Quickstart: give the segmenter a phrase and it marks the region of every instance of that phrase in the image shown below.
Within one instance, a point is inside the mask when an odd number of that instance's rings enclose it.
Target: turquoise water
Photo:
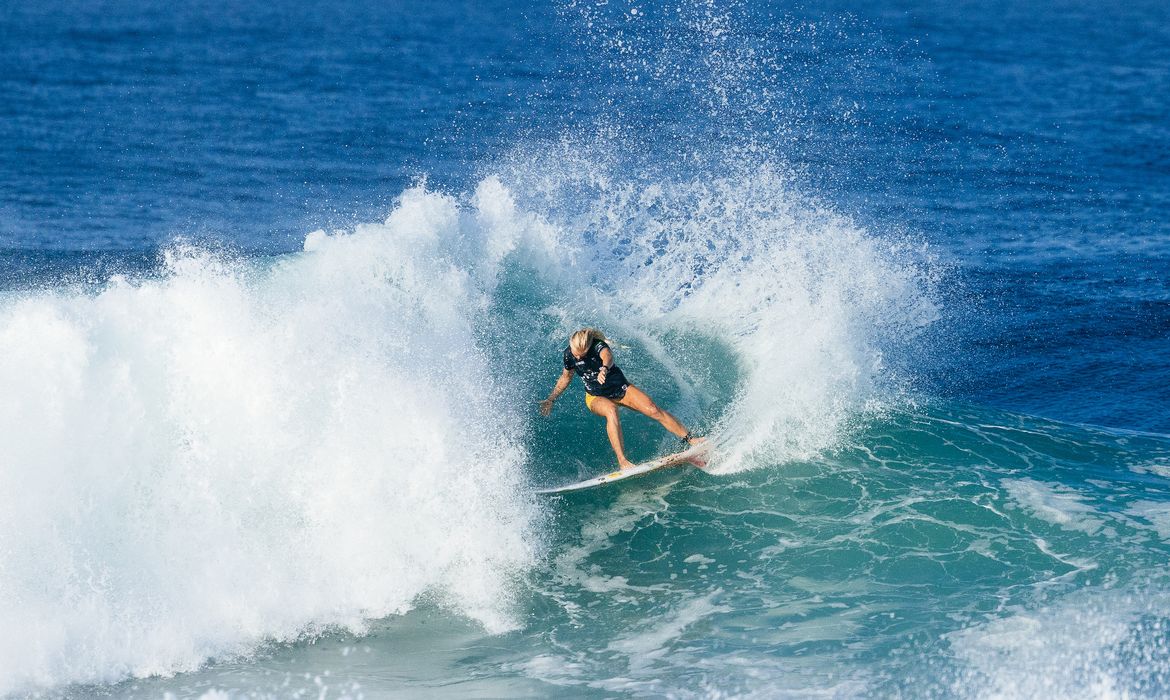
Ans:
[[[406,616],[376,623],[362,636],[328,634],[312,642],[267,650],[256,660],[224,663],[168,681],[126,683],[114,688],[120,696],[151,697],[165,691],[196,694],[212,689],[283,696],[366,695],[544,696],[564,692],[587,698],[626,694],[683,697],[736,696],[855,696],[967,697],[1060,695],[1157,696],[1166,683],[1165,567],[1170,509],[1164,500],[1170,445],[1164,438],[1083,428],[986,410],[926,408],[876,418],[825,459],[789,463],[784,470],[752,470],[716,477],[691,470],[656,474],[627,487],[584,492],[554,504],[542,559],[514,583],[519,629],[495,636],[450,617],[440,601],[424,603]]]
[[[1142,2],[1106,13],[1092,5],[939,4],[457,3],[425,10],[389,2],[249,7],[209,0],[161,11],[134,0],[98,5],[59,0],[0,12],[0,453],[0,695],[16,697],[908,697],[1162,697],[1170,693],[1166,561],[1170,530],[1170,331],[1167,6]],[[535,410],[556,379],[568,333],[586,325],[604,328],[627,377],[715,445],[708,470],[669,469],[613,487],[548,499],[532,492],[610,470],[613,454],[575,384],[545,420]],[[624,416],[630,456],[646,460],[678,445],[650,420]]]

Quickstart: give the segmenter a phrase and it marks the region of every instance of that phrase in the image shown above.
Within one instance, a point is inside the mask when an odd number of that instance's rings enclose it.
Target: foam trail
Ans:
[[[181,246],[167,254],[161,280],[113,280],[97,293],[63,290],[30,294],[0,306],[0,477],[0,656],[0,692],[73,682],[99,682],[192,669],[211,656],[247,653],[265,639],[287,639],[332,625],[362,631],[365,620],[405,611],[425,592],[496,631],[513,627],[510,576],[532,562],[536,512],[518,493],[526,455],[508,387],[469,369],[483,364],[475,325],[492,285],[491,260],[456,257],[467,226],[474,227],[452,198],[416,189],[406,192],[385,224],[364,226],[347,235],[311,234],[304,253],[265,264],[234,262]]]
[[[939,685],[946,695],[958,697],[1015,698],[1074,697],[1103,698],[1155,697],[1163,694],[1167,681],[1167,597],[1160,589],[1136,585],[1110,590],[1082,590],[1071,594],[1056,604],[1033,611],[1023,611],[945,635],[958,663],[947,684]]]

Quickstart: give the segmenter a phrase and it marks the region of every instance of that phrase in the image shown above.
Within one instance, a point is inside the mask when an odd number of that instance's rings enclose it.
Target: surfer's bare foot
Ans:
[[[686,439],[688,444],[692,446],[702,444],[707,442],[707,437],[701,437],[695,436],[693,437],[689,437]]]
[[[619,460],[619,470],[625,470],[631,468],[636,465],[628,460]]]

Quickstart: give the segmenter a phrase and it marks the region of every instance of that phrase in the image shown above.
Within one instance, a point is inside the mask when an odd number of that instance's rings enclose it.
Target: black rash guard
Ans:
[[[587,393],[591,395],[614,399],[623,398],[630,383],[616,364],[609,367],[604,384],[598,384],[597,377],[603,364],[600,353],[604,349],[609,349],[606,341],[595,341],[583,357],[579,360],[573,355],[570,348],[566,348],[563,354],[564,369],[576,372],[582,379]]]

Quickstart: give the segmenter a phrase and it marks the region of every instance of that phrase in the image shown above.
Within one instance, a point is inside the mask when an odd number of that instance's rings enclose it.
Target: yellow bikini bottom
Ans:
[[[585,395],[585,403],[587,407],[591,410],[591,406],[594,399],[599,398],[586,392]],[[622,395],[617,397],[605,397],[615,402],[619,402],[623,397],[624,399],[625,391],[629,385],[625,385],[623,389]]]

